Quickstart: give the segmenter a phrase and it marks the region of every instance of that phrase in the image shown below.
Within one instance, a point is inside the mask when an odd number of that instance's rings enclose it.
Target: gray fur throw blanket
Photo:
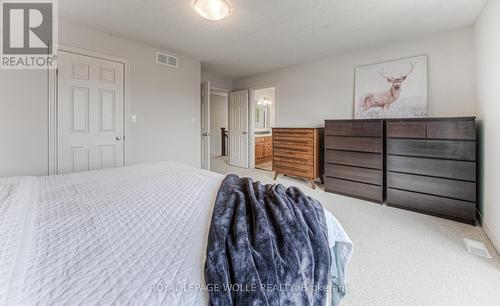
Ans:
[[[205,267],[205,281],[208,289],[210,305],[220,306],[239,305],[325,305],[327,293],[331,261],[325,216],[321,203],[307,196],[295,187],[286,188],[281,185],[263,185],[259,182],[254,182],[249,178],[240,178],[235,175],[229,175],[224,180],[219,190],[214,207],[209,234]]]

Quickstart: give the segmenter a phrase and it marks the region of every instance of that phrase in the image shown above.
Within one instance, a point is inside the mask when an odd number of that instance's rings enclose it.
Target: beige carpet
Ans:
[[[427,305],[447,305],[454,306],[465,305],[496,306],[500,305],[500,258],[483,232],[482,228],[393,208],[324,192],[321,185],[317,190],[311,190],[303,180],[281,176],[277,181],[287,186],[295,185],[322,202],[325,207],[333,213],[342,224],[354,243],[354,255],[348,269],[348,294],[341,305],[393,306],[408,305],[422,306]],[[223,158],[214,158],[212,162],[212,170],[222,174],[234,173],[267,183],[273,183],[271,172],[230,167]],[[494,259],[486,259],[467,253],[462,240],[462,237],[484,241]]]

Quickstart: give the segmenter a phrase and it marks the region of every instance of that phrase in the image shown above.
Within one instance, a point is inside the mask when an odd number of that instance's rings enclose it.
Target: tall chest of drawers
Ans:
[[[434,118],[395,120],[387,120],[387,205],[425,213],[467,223],[474,224],[476,217],[477,187],[476,125],[475,118],[471,117],[463,118]]]
[[[383,198],[384,132],[383,120],[327,120],[325,123],[325,190],[331,192],[358,198],[379,203],[383,203]]]
[[[477,201],[477,155],[476,122],[474,117],[450,118],[387,119],[381,120],[326,120],[325,125],[325,187],[326,191],[386,204],[391,206],[450,219],[471,224],[475,224]]]
[[[315,188],[314,180],[318,178],[322,180],[323,166],[323,128],[272,128],[273,157],[273,170],[275,173],[275,179],[280,174],[302,178],[307,180],[310,184],[312,188]]]

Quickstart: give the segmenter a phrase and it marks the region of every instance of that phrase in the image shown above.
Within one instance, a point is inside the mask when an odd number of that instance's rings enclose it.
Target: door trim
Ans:
[[[210,86],[211,91],[217,91],[224,92],[229,94],[232,91],[227,89],[216,87],[211,86],[211,88]],[[209,80],[208,82],[210,82]]]
[[[201,142],[201,167],[202,169],[210,171],[211,169],[211,134],[212,133],[211,128],[211,90],[210,81],[206,81],[201,83],[201,107],[200,111],[201,117],[200,123],[201,127],[200,132]],[[207,104],[206,106],[204,102],[206,97]],[[202,135],[206,132],[207,136]],[[205,141],[207,146],[204,148]],[[206,129],[204,129],[204,124],[206,125]],[[206,158],[206,164],[203,163]],[[204,139],[205,136],[208,139]],[[203,150],[206,149],[206,152]]]
[[[61,44],[57,44],[57,51],[60,51],[116,62],[124,65],[124,85],[123,92],[124,100],[123,129],[125,138],[123,142],[124,148],[124,165],[128,165],[131,159],[130,106],[130,66],[127,58],[97,52],[73,46]],[[48,103],[47,107],[48,111],[48,164],[47,175],[53,175],[57,174],[58,166],[58,148],[57,125],[58,93],[57,70],[47,70],[48,82]]]

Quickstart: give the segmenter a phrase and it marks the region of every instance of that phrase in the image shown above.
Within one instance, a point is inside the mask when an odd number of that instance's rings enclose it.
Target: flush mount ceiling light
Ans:
[[[215,21],[220,20],[224,18],[229,15],[230,11],[230,7],[227,1],[223,0],[194,0],[193,7],[198,14],[207,19]]]

